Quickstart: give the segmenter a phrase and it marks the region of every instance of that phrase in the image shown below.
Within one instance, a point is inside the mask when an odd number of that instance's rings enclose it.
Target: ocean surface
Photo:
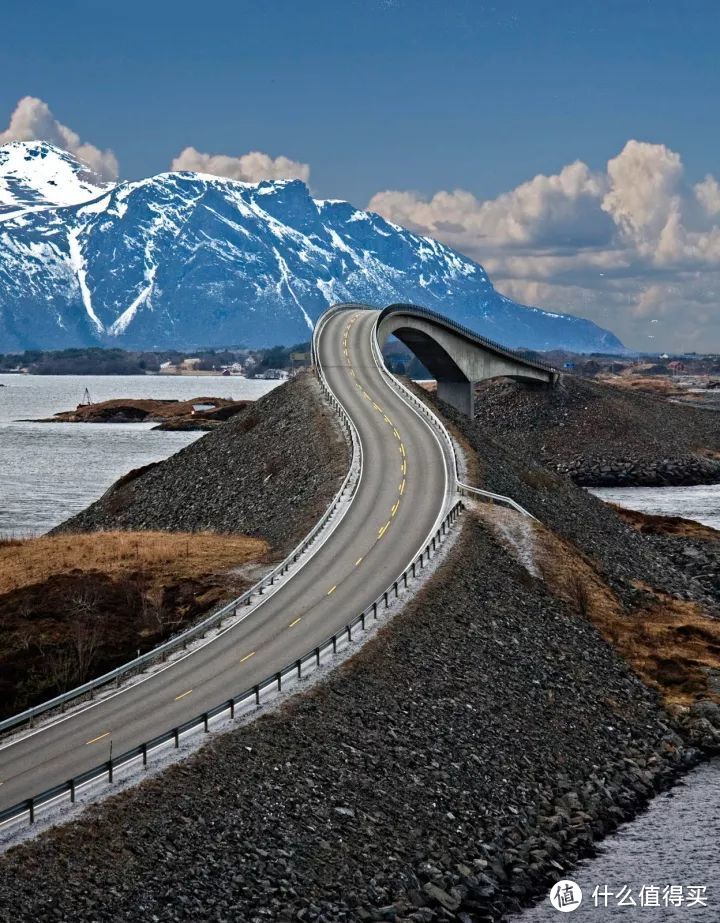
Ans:
[[[580,864],[578,868],[562,876],[580,885],[583,901],[569,920],[647,921],[658,923],[667,920],[685,920],[689,923],[718,923],[720,919],[720,859],[717,852],[720,839],[720,760],[714,760],[698,767],[669,792],[654,798],[646,812],[604,841],[597,856]],[[559,913],[546,897],[540,904],[512,918],[520,923],[558,923]],[[690,888],[704,888],[705,904],[689,905],[700,893]],[[656,894],[659,906],[654,905]]]
[[[582,891],[582,902],[568,919],[585,920],[649,921],[686,920],[690,923],[718,923],[720,916],[720,762],[716,759],[690,772],[678,786],[654,799],[646,812],[602,842],[597,856],[582,863],[564,877],[577,883]],[[592,489],[593,493],[607,501],[647,513],[680,516],[720,529],[720,485],[694,487]],[[547,897],[534,907],[512,918],[519,923],[553,923],[562,918]],[[705,887],[705,903],[691,903],[699,893],[688,889]]]
[[[271,390],[279,382],[215,376],[39,376],[0,374],[0,430],[0,536],[40,535],[82,509],[100,496],[119,477],[134,468],[166,458],[201,436],[198,432],[152,432],[152,424],[82,424],[17,422],[23,420],[49,417],[58,412],[75,408],[80,403],[86,387],[93,401],[124,397],[189,399],[202,396],[255,400]]]
[[[720,484],[689,487],[684,486],[655,488],[604,488],[592,489],[591,492],[605,501],[618,504],[644,513],[677,516],[695,520],[720,530]]]

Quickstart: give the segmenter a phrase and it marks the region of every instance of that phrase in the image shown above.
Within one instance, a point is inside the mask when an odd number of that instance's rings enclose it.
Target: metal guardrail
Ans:
[[[496,342],[430,309],[408,303],[395,303],[382,310],[379,318],[379,322],[391,314],[406,312],[416,314],[438,322],[471,340],[480,344],[506,357],[536,368],[559,375],[559,370],[539,360],[528,359],[519,352]]]
[[[458,491],[461,496],[484,499],[490,503],[498,503],[509,507],[529,518],[537,522],[539,521],[536,517],[525,508],[511,498],[506,496],[497,494],[493,492],[473,487],[458,481]]]
[[[221,626],[224,620],[237,617],[239,609],[251,605],[254,598],[260,596],[290,570],[299,559],[309,551],[341,505],[354,496],[362,469],[362,448],[355,426],[327,384],[324,376],[318,366],[318,379],[333,409],[338,413],[342,427],[351,446],[351,464],[343,483],[323,515],[313,528],[282,562],[244,593],[222,607],[200,622],[178,634],[144,654],[104,674],[47,701],[8,718],[0,721],[0,734],[28,722],[32,727],[36,718],[50,711],[58,709],[64,710],[69,703],[86,695],[92,697],[95,691],[114,682],[119,686],[122,679],[130,674],[139,674],[146,667],[165,660],[169,654],[179,649],[185,649],[190,642],[204,636],[209,630]],[[318,334],[324,324],[320,324],[317,329]],[[317,347],[313,336],[313,351]]]
[[[367,630],[390,604],[429,563],[435,555],[464,508],[462,501],[457,501],[444,518],[438,528],[421,551],[395,581],[352,621],[303,656],[259,683],[224,701],[217,706],[115,757],[103,762],[75,777],[0,811],[0,827],[26,815],[29,823],[35,823],[37,811],[56,804],[62,798],[74,804],[81,789],[98,781],[113,782],[116,772],[138,761],[146,768],[152,752],[172,741],[174,748],[179,748],[181,737],[202,729],[207,734],[211,720],[224,716],[234,719],[240,712],[259,708],[268,692],[279,693],[289,682],[298,681],[321,666],[324,656],[334,655],[353,639],[354,632]]]

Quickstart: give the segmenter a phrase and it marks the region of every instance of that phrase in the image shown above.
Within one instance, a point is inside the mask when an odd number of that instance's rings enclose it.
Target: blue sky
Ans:
[[[635,280],[622,286],[618,266],[610,267],[614,288],[608,289],[596,265],[550,273],[548,261],[532,270],[506,257],[518,253],[518,241],[487,233],[485,217],[458,235],[456,208],[446,218],[424,215],[421,207],[442,191],[462,190],[482,205],[542,175],[553,177],[577,159],[600,175],[631,139],[663,147],[681,157],[683,190],[718,174],[720,74],[718,63],[720,4],[706,0],[566,0],[488,3],[446,0],[219,1],[206,5],[160,0],[101,2],[86,0],[4,0],[0,100],[0,133],[21,98],[31,95],[47,103],[56,118],[94,146],[115,152],[121,178],[136,178],[167,169],[184,148],[234,157],[256,150],[309,165],[311,187],[318,196],[346,198],[363,207],[385,190],[414,194],[416,208],[385,198],[383,207],[390,216],[447,240],[486,264],[501,289],[519,298],[542,298],[552,307],[592,316],[640,346],[651,334],[645,322],[665,320],[630,314],[648,284],[675,287],[665,298],[657,291],[652,302],[680,306],[684,275],[645,263],[622,269]],[[528,234],[520,242],[525,250],[587,254],[587,227],[574,216],[568,227],[556,228],[558,239]],[[604,207],[600,207],[590,238],[603,237]],[[597,275],[588,287],[582,272]],[[699,308],[703,326],[708,308]]]

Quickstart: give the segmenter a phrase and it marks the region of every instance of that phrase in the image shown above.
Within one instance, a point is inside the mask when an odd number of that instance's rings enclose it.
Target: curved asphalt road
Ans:
[[[360,485],[345,517],[309,561],[240,623],[185,658],[110,697],[30,731],[15,742],[0,746],[0,811],[94,767],[108,758],[111,740],[115,756],[198,715],[259,682],[312,649],[374,601],[405,568],[447,507],[449,496],[445,458],[431,427],[400,399],[377,370],[371,351],[371,332],[378,312],[349,309],[333,314],[321,331],[318,351],[326,379],[356,425],[363,448],[364,466]]]

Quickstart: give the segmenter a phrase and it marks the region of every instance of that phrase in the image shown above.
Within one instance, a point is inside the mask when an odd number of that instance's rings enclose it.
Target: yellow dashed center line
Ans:
[[[256,651],[253,651],[241,658],[239,662],[242,663],[248,660],[255,655]]]
[[[405,487],[405,480],[404,478],[399,486],[399,492],[401,496],[403,495]]]
[[[356,568],[362,561],[363,559],[363,556],[360,556],[355,563]]]
[[[394,517],[400,504],[400,500],[398,499],[393,506],[391,510],[391,516]]]
[[[299,623],[302,619],[302,617],[298,617],[292,621],[289,625],[288,628],[292,628]]]
[[[191,694],[193,690],[191,689],[182,693],[175,697],[175,701],[178,701],[182,699]]]
[[[328,590],[326,595],[330,595],[336,590],[337,586],[335,585]]]
[[[406,455],[405,448],[403,443],[401,441],[400,446],[400,450],[404,458]]]
[[[389,417],[385,414],[384,417],[385,422],[392,426],[392,422]]]
[[[382,538],[385,533],[391,524],[389,519],[388,522],[378,530],[378,538]]]
[[[401,437],[399,432],[396,427],[393,431],[397,439],[401,439]]]
[[[87,741],[86,744],[87,745],[93,744],[109,736],[111,732],[106,732],[92,739]]]

